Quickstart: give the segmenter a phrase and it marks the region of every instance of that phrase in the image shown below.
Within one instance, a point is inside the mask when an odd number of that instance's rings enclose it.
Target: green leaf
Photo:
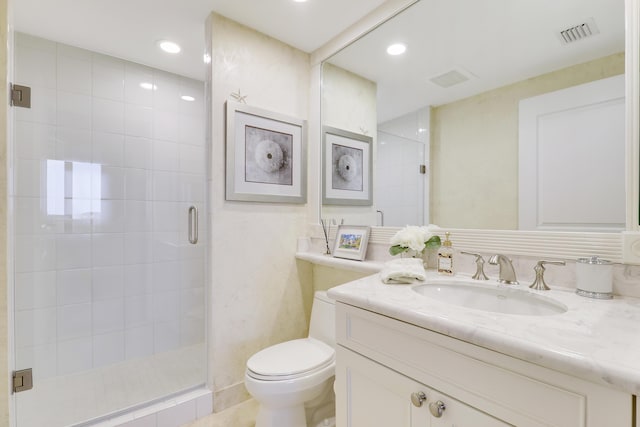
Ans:
[[[436,235],[437,236],[432,236],[430,239],[425,242],[426,247],[431,248],[433,248],[441,246],[441,241],[440,237]]]
[[[397,255],[406,251],[407,251],[408,248],[398,245],[394,245],[389,248],[389,253],[393,256]]]

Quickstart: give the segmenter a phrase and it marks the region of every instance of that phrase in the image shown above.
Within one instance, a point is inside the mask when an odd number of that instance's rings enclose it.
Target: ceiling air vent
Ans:
[[[592,17],[585,22],[565,29],[560,32],[560,38],[563,44],[568,44],[591,37],[600,33]]]
[[[431,82],[441,87],[446,88],[462,83],[469,80],[473,77],[473,74],[462,69],[457,67],[451,70],[433,77],[429,78]]]

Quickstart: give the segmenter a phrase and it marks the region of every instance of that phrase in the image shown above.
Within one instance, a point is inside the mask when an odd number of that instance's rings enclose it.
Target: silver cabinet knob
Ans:
[[[411,400],[414,406],[419,407],[421,407],[423,403],[427,398],[425,393],[421,391],[419,392],[415,392],[411,394]]]
[[[440,418],[446,408],[446,406],[442,401],[438,400],[437,402],[433,402],[429,404],[429,409],[432,415],[437,418]]]

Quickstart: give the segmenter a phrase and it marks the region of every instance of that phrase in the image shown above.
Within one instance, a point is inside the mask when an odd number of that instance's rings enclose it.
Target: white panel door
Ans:
[[[624,169],[625,143],[624,75],[620,75],[522,100],[520,104],[519,121],[519,228],[525,230],[606,231],[624,230],[625,226],[625,173]]]

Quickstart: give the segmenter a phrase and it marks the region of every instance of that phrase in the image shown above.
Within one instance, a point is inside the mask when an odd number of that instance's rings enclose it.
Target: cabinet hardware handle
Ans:
[[[438,400],[437,402],[433,402],[429,404],[429,409],[432,415],[437,418],[440,418],[446,408],[446,406],[442,401]]]
[[[423,403],[427,398],[425,393],[421,391],[419,392],[415,392],[411,394],[411,400],[414,406],[419,407],[421,407]]]

